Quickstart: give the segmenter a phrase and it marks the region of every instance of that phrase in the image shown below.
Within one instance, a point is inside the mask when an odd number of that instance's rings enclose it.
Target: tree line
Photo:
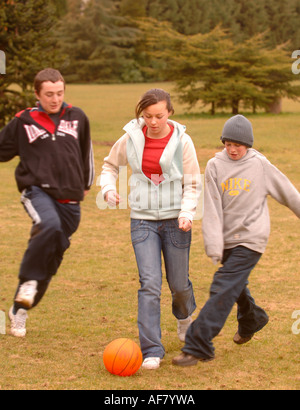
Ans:
[[[192,0],[0,0],[0,50],[5,52],[7,61],[6,74],[0,77],[0,127],[19,109],[33,102],[31,86],[35,73],[46,66],[52,66],[62,71],[68,83],[97,83],[174,81],[182,101],[192,106],[200,100],[214,112],[220,107],[231,107],[232,112],[238,112],[240,105],[250,107],[255,112],[258,107],[267,108],[283,96],[297,98],[300,93],[290,69],[292,51],[300,46],[300,28],[298,24],[300,12],[300,0]]]

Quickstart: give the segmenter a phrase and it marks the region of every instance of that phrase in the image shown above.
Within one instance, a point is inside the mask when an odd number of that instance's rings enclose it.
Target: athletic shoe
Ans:
[[[30,281],[24,282],[20,287],[17,295],[15,299],[15,302],[21,305],[26,308],[30,309],[34,303],[34,299],[36,295],[38,282],[36,280],[32,280]]]
[[[234,337],[233,339],[234,343],[239,344],[239,345],[244,344],[248,342],[253,338],[254,334],[248,335],[250,336],[245,337],[239,336],[241,335],[237,332]]]
[[[253,333],[247,336],[241,336],[237,330],[236,334],[234,336],[233,340],[235,343],[240,345],[248,342],[253,338],[254,334],[261,330],[268,324],[270,318],[266,317],[265,320],[260,323],[254,331]]]
[[[193,366],[197,364],[198,362],[199,361],[206,362],[210,361],[214,359],[214,357],[203,358],[199,358],[189,354],[183,353],[173,359],[172,362],[175,365],[184,367],[189,366]]]
[[[160,366],[161,359],[158,357],[151,357],[147,358],[143,361],[142,368],[149,370],[154,370],[159,368]]]
[[[181,320],[177,320],[177,333],[180,340],[180,341],[185,342],[185,339],[186,333],[190,325],[193,321],[192,317],[190,315],[188,318]]]
[[[16,314],[13,313],[13,306],[12,306],[9,311],[9,315],[8,315],[11,322],[11,334],[16,337],[25,337],[26,335],[26,320],[28,317],[26,309],[19,308]]]

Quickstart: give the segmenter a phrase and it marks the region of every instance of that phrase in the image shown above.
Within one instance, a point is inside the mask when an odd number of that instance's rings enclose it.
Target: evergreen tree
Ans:
[[[181,33],[188,35],[196,34],[202,31],[201,23],[203,20],[203,11],[206,8],[201,4],[204,2],[197,0],[190,0],[188,3],[184,0],[178,0],[178,18],[176,22],[176,26],[173,27]]]
[[[34,100],[32,87],[33,79],[38,71],[48,66],[58,66],[59,60],[51,30],[57,19],[57,10],[51,0],[23,0],[19,1],[7,0],[0,0],[0,49],[6,53],[6,74],[0,77],[0,128],[7,121],[13,117],[15,113],[29,105],[34,104]],[[17,87],[10,87],[17,84]]]
[[[293,39],[293,35],[296,30],[298,25],[294,25],[294,20],[296,8],[296,4],[294,0],[290,1],[274,0],[265,0],[265,6],[267,13],[269,17],[269,41],[271,46],[275,46],[283,43]],[[298,16],[298,23],[299,25],[299,14]]]
[[[293,49],[300,49],[300,28],[299,24],[300,14],[300,0],[295,0],[295,5],[293,13],[293,18],[291,24],[294,29],[294,31],[292,35],[291,47],[293,47]]]
[[[272,47],[290,40],[292,49],[299,48],[300,34],[299,19],[300,15],[300,4],[299,0],[251,0],[146,0],[146,9],[147,17],[155,18],[160,21],[167,21],[172,24],[173,29],[183,34],[190,35],[200,33],[204,34],[209,32],[219,25],[228,30],[232,33],[235,42],[242,42],[250,38],[259,33],[269,32],[268,41],[268,45]]]
[[[210,16],[212,28],[221,25],[224,29],[228,29],[231,33],[235,42],[242,42],[251,37],[268,29],[268,16],[264,7],[264,0],[258,2],[255,0],[225,0],[221,3],[220,0],[212,0],[211,7]]]
[[[119,6],[120,15],[123,16],[128,16],[134,18],[146,17],[146,0],[121,0]]]
[[[210,3],[205,0],[163,0],[146,0],[147,4],[146,8],[148,17],[156,19],[160,21],[166,21],[170,22],[175,30],[183,34],[194,34],[209,31],[208,20],[209,20],[208,13],[210,9]]]
[[[51,1],[55,8],[56,12],[56,16],[60,18],[64,16],[67,12],[68,7],[67,0],[51,0]]]
[[[219,25],[231,33],[234,43],[243,43],[258,33],[267,33],[265,37],[269,47],[274,48],[279,42],[291,40],[289,47],[293,49],[299,48],[300,40],[300,28],[297,23],[299,18],[300,6],[300,0],[242,0],[98,0],[68,0],[69,8],[69,15],[63,19],[60,37],[62,51],[68,63],[65,67],[68,81],[129,82],[161,80],[167,78],[160,68],[165,64],[149,58],[142,33],[137,30],[138,22],[142,17],[169,22],[174,30],[184,35],[204,34],[209,33]],[[279,23],[284,20],[284,25]]]
[[[266,48],[263,36],[259,35],[252,38],[243,43],[236,44],[226,32],[219,27],[207,34],[199,34],[192,36],[184,36],[174,30],[166,23],[149,23],[143,22],[143,28],[147,36],[147,46],[152,50],[151,57],[157,59],[160,63],[160,68],[170,80],[175,81],[181,101],[192,107],[201,100],[204,105],[211,105],[211,112],[215,113],[216,108],[231,107],[232,113],[237,114],[242,106],[251,106],[254,111],[259,107],[267,108],[270,104],[283,96],[291,98],[296,98],[300,96],[300,88],[293,84],[294,77],[290,68],[290,57],[281,46],[271,50]]]
[[[61,23],[58,32],[58,37],[60,41],[60,51],[69,59],[64,71],[69,82],[110,82],[141,81],[141,77],[134,58],[135,52],[135,45],[137,40],[138,30],[131,25],[127,23],[128,19],[118,15],[116,7],[116,3],[111,0],[91,0],[85,3],[73,0],[73,6],[68,14]]]

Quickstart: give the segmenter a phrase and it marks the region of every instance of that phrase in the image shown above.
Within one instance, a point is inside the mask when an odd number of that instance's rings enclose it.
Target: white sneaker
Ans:
[[[31,308],[34,302],[34,299],[36,295],[38,282],[35,280],[31,280],[33,281],[28,281],[23,283],[20,287],[17,295],[14,301],[20,304],[26,308]]]
[[[13,313],[13,306],[12,306],[9,311],[9,315],[8,315],[11,322],[11,334],[16,337],[25,337],[26,335],[26,320],[28,317],[26,309],[19,308],[16,314]]]
[[[180,340],[180,341],[185,342],[185,339],[186,333],[190,325],[193,321],[192,317],[190,315],[188,318],[181,320],[177,320],[177,333]]]
[[[160,366],[161,359],[158,357],[151,357],[147,358],[143,361],[142,368],[149,370],[154,370],[159,368]]]

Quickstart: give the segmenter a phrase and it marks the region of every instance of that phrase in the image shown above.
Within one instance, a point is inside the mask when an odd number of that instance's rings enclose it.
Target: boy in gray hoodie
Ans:
[[[246,343],[269,322],[265,311],[256,304],[247,287],[249,275],[258,262],[265,250],[270,232],[270,222],[266,196],[270,195],[281,204],[287,206],[300,218],[300,194],[288,179],[260,153],[251,148],[254,140],[252,126],[249,120],[240,114],[231,118],[225,123],[221,139],[226,148],[207,163],[205,174],[205,207],[202,227],[206,252],[215,264],[222,261],[222,265],[215,274],[210,291],[210,297],[197,318],[190,326],[186,335],[185,344],[180,355],[173,359],[173,364],[181,366],[195,365],[199,361],[205,361],[214,359],[214,349],[212,340],[221,330],[235,303],[238,305],[238,330],[233,340],[238,344]]]

